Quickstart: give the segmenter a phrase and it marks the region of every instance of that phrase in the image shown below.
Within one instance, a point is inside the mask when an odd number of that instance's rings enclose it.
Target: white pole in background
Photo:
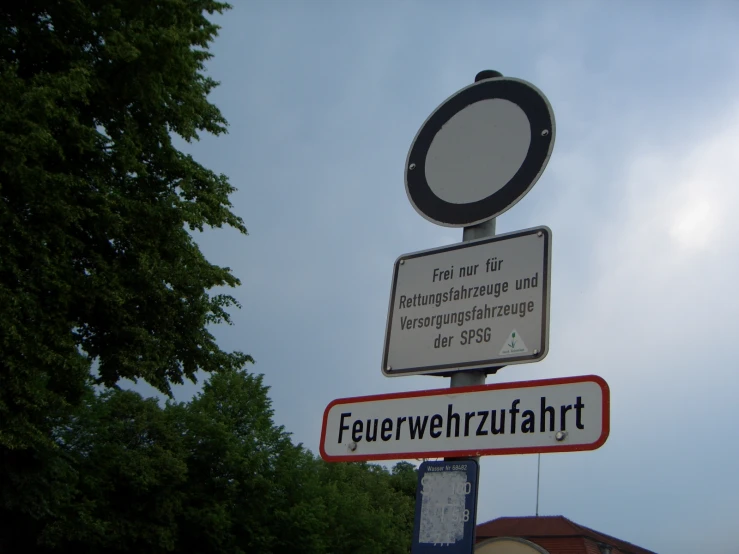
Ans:
[[[539,501],[540,479],[540,467],[541,455],[539,452],[538,456],[537,469],[537,479],[536,506],[536,510],[535,514],[537,518],[539,514]]]

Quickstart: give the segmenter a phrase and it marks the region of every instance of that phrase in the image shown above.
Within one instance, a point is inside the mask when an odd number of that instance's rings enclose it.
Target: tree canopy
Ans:
[[[224,134],[227,122],[207,97],[217,83],[205,74],[209,47],[219,28],[209,18],[229,7],[215,0],[29,0],[0,6],[0,552],[32,554],[128,552],[147,553],[406,553],[409,549],[415,489],[415,468],[401,463],[391,471],[373,464],[324,464],[276,424],[263,378],[245,372],[250,355],[221,350],[210,330],[214,324],[230,323],[229,308],[239,306],[233,297],[212,291],[240,284],[229,268],[209,263],[193,238],[196,231],[227,226],[246,234],[244,222],[232,212],[230,181],[177,148],[177,140],[195,141],[201,133]],[[200,394],[187,403],[160,402],[117,387],[122,379],[144,380],[169,397],[172,384],[194,379],[199,370],[210,374]]]
[[[196,372],[241,367],[250,357],[221,351],[207,327],[230,320],[226,309],[236,302],[231,296],[208,293],[213,288],[240,284],[230,270],[207,262],[190,232],[225,225],[247,232],[241,219],[232,213],[229,195],[234,189],[225,176],[216,174],[176,148],[172,137],[195,140],[200,132],[223,134],[227,122],[206,96],[218,84],[205,74],[204,63],[211,56],[207,48],[219,28],[206,17],[228,6],[212,0],[160,0],[149,2],[122,0],[39,0],[7,3],[0,10],[0,340],[0,445],[18,449],[44,439],[47,416],[79,401],[94,362],[97,382],[113,387],[121,378],[143,379],[165,393],[185,378],[194,379]]]
[[[55,430],[56,452],[47,454],[34,490],[15,489],[13,498],[25,502],[46,498],[30,513],[19,506],[0,514],[12,518],[12,527],[0,519],[0,551],[41,554],[66,553],[144,552],[148,553],[291,554],[297,552],[313,554],[404,554],[409,551],[413,521],[416,475],[412,464],[398,463],[391,472],[376,464],[327,464],[299,445],[293,444],[287,431],[274,423],[272,407],[262,378],[242,371],[214,372],[199,395],[187,403],[168,402],[164,407],[131,391],[111,390],[97,396],[90,391],[70,422]]]

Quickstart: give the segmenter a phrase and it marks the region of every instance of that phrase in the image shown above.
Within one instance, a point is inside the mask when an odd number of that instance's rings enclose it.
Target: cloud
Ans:
[[[739,150],[739,105],[704,113],[706,124],[686,129],[682,143],[641,142],[626,155],[622,172],[600,177],[597,187],[620,191],[619,200],[594,218],[585,214],[579,233],[568,232],[558,241],[558,224],[589,208],[588,202],[577,202],[577,182],[592,179],[594,169],[587,159],[597,159],[597,153],[586,150],[565,152],[567,173],[577,176],[578,160],[584,160],[582,176],[574,178],[567,199],[574,201],[574,207],[560,201],[550,215],[555,238],[553,257],[559,285],[553,286],[552,342],[549,357],[531,372],[538,377],[598,373],[610,383],[612,398],[612,434],[605,446],[593,453],[544,456],[543,465],[542,506],[546,513],[564,513],[572,519],[638,543],[641,533],[647,545],[657,549],[659,536],[639,524],[645,510],[661,513],[660,520],[715,519],[721,513],[727,484],[734,495],[738,488],[717,476],[731,474],[726,461],[739,455],[739,447],[724,437],[733,436],[734,392],[739,385],[733,354],[739,301],[734,291],[739,270],[739,222],[733,213],[739,203],[737,154]],[[667,539],[666,528],[661,540],[679,550],[696,539],[689,531],[679,532],[682,541]],[[522,461],[515,469],[529,468],[517,481],[524,490],[531,490],[532,463]],[[710,540],[715,549],[728,544],[727,518],[722,515],[723,529]],[[575,488],[592,491],[606,503],[575,494]],[[525,372],[517,368],[504,368],[505,378]],[[484,461],[485,473],[499,467],[498,461]],[[496,514],[506,514],[507,509],[493,508]],[[638,505],[632,512],[623,508]]]

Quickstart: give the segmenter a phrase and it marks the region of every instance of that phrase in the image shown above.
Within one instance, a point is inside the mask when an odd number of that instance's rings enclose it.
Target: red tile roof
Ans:
[[[529,539],[540,538],[571,537],[569,538],[581,537],[596,543],[608,544],[614,548],[613,554],[618,554],[617,551],[623,554],[657,554],[654,552],[646,549],[575,523],[563,516],[531,516],[527,517],[502,517],[478,525],[476,529],[477,542],[490,538],[509,536]],[[581,552],[589,552],[592,548],[592,544],[585,540]]]

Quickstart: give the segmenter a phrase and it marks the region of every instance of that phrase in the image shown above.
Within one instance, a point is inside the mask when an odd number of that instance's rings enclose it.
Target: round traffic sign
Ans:
[[[497,77],[479,81],[460,90],[443,102],[424,122],[413,141],[407,157],[405,172],[406,192],[413,207],[426,219],[443,226],[460,227],[475,225],[496,217],[517,203],[534,185],[545,168],[553,149],[555,134],[554,114],[546,97],[533,85],[520,79]]]

